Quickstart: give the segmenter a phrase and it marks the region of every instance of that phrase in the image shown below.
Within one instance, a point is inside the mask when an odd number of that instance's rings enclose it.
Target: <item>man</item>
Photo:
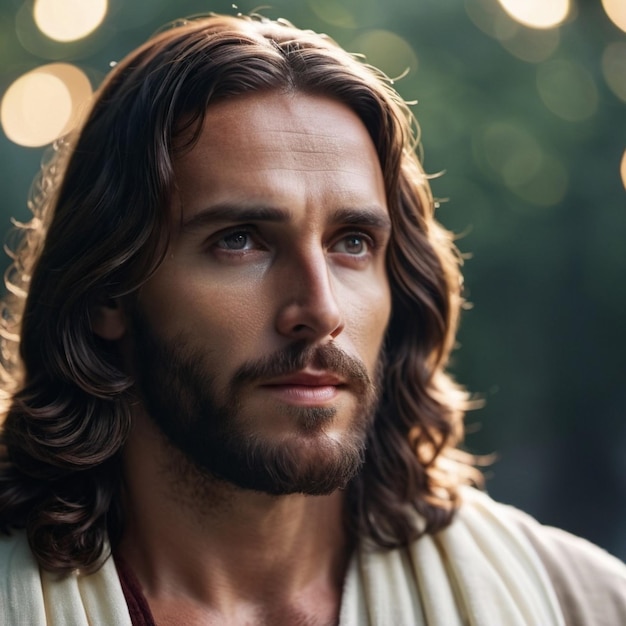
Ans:
[[[2,624],[351,624],[626,624],[626,567],[595,547],[537,523],[466,485],[478,479],[469,457],[458,450],[467,398],[445,372],[461,304],[458,258],[449,234],[434,220],[430,189],[414,152],[413,118],[386,81],[323,37],[264,19],[213,17],[193,21],[155,37],[119,64],[105,82],[78,137],[61,144],[57,159],[43,172],[35,217],[14,259],[11,292],[29,291],[20,318],[19,297],[5,313],[5,378],[13,383],[3,428],[0,479],[0,520],[7,537],[0,542]],[[19,325],[19,351],[10,348]]]

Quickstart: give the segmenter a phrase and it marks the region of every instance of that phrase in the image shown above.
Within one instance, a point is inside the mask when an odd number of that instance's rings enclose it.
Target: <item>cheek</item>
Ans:
[[[385,335],[389,320],[391,311],[390,293],[386,285],[377,289],[368,289],[365,297],[359,299],[350,309],[347,321],[347,330],[363,359],[371,369],[376,365]]]
[[[208,276],[206,272],[190,271],[179,271],[175,268],[162,267],[160,272],[141,289],[139,303],[143,311],[147,314],[155,329],[172,339],[178,334],[195,335],[198,342],[227,342],[259,332],[264,314],[258,292],[250,281],[219,280],[214,276]]]
[[[258,346],[259,338],[263,336],[267,326],[267,311],[261,300],[252,292],[227,290],[217,294],[207,294],[201,305],[208,312],[207,316],[201,315],[198,323],[201,327],[207,324],[211,326],[216,341],[227,342],[234,351],[238,345],[244,350],[251,347],[255,342]]]

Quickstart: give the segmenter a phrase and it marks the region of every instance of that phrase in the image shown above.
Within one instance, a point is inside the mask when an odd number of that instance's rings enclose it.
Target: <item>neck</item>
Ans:
[[[228,483],[207,477],[185,461],[157,433],[145,432],[139,437],[132,435],[125,452],[125,503],[126,525],[120,548],[121,554],[134,571],[149,601],[161,601],[173,593],[187,596],[195,602],[225,615],[242,602],[252,605],[288,606],[309,593],[330,599],[338,608],[350,551],[349,541],[343,526],[344,496],[339,491],[327,496],[309,496],[301,495],[275,496],[239,489]]]

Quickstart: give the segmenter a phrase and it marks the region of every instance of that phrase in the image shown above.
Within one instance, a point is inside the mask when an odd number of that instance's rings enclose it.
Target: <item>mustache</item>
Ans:
[[[324,370],[344,379],[348,385],[352,387],[356,393],[364,393],[372,391],[374,386],[370,377],[364,365],[361,361],[350,356],[332,343],[319,346],[312,346],[305,342],[298,342],[264,357],[244,363],[235,373],[232,379],[232,386],[236,387],[254,381],[293,374],[307,367]]]

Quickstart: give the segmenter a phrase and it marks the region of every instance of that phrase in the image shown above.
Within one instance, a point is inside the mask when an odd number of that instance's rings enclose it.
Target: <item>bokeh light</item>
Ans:
[[[491,37],[495,37],[495,26],[497,18],[503,15],[502,11],[495,11],[496,7],[494,3],[487,0],[465,0],[464,6],[467,14],[471,21],[482,31]],[[505,19],[509,20],[508,16],[504,13]]]
[[[345,6],[335,0],[309,0],[308,5],[316,16],[326,22],[335,26],[346,28],[357,28],[357,22],[353,13]]]
[[[34,19],[39,29],[50,38],[62,42],[74,41],[83,38],[95,30],[102,22],[108,10],[108,0],[35,0],[33,11]]]
[[[563,199],[568,187],[568,178],[566,169],[556,157],[546,153],[536,138],[523,127],[507,122],[493,122],[481,130],[474,142],[474,156],[481,168],[490,174],[496,174],[506,187],[528,203],[542,207],[548,207],[557,204]]]
[[[568,16],[570,9],[570,0],[499,0],[500,4],[504,9],[512,18],[521,23],[532,28],[552,28],[562,23]]]
[[[29,147],[36,147],[46,145],[67,132],[79,123],[92,93],[90,82],[84,73],[73,65],[62,63],[55,63],[40,67],[23,75],[13,82],[4,95],[0,108],[0,122],[7,137],[15,143]]]
[[[520,24],[498,6],[496,0],[465,0],[465,9],[468,16],[477,27],[491,37],[498,40],[503,47],[514,56],[527,62],[536,63],[544,61],[551,57],[559,45],[561,39],[559,28],[543,29],[529,28]]]
[[[533,29],[517,26],[510,36],[498,38],[505,49],[518,58],[528,62],[537,63],[547,60],[554,52],[558,47],[560,40],[560,34],[558,29],[542,29],[544,30]]]
[[[511,188],[518,196],[530,203],[542,207],[549,207],[559,204],[565,196],[569,183],[567,171],[562,162],[554,156],[548,154],[544,154],[532,177],[525,183]]]
[[[537,87],[542,101],[549,110],[562,119],[572,122],[578,122],[593,116],[597,110],[599,97],[593,77],[582,65],[566,60],[554,60],[540,65],[537,69]]]
[[[485,129],[482,139],[482,145],[487,162],[493,171],[498,173],[509,188],[514,188],[527,182],[535,175],[542,158],[542,149],[536,139],[529,133],[522,128],[508,123],[500,122],[495,122]]]
[[[617,27],[626,32],[626,4],[625,0],[602,0],[602,4],[608,16]]]
[[[384,71],[386,75],[393,79],[404,75],[408,70],[413,72],[417,69],[418,59],[411,45],[403,38],[395,33],[384,30],[370,30],[361,35],[351,44],[350,48],[364,54],[367,62]]]
[[[620,170],[623,186],[624,184],[625,190],[626,188],[626,150],[625,150],[621,161]]]
[[[604,51],[601,62],[604,77],[609,87],[617,97],[626,102],[626,42],[620,41],[609,44]]]

